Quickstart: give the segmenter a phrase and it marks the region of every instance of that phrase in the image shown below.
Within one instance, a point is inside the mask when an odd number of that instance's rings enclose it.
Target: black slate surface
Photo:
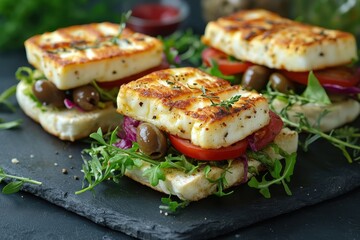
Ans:
[[[160,199],[163,195],[131,181],[125,178],[119,185],[110,182],[100,185],[96,190],[94,195],[89,192],[75,196],[74,191],[81,189],[81,180],[75,180],[74,176],[82,177],[80,151],[88,145],[82,142],[74,143],[61,141],[43,131],[40,126],[25,116],[21,111],[17,109],[16,113],[1,113],[0,117],[8,120],[20,118],[24,120],[21,128],[0,132],[1,151],[0,164],[8,173],[29,177],[43,182],[42,186],[26,185],[23,190],[91,220],[96,223],[141,239],[201,239],[210,238],[225,234],[254,223],[335,197],[354,189],[360,185],[360,163],[349,164],[336,149],[324,142],[320,142],[313,145],[308,153],[300,152],[293,179],[290,185],[294,196],[286,196],[281,188],[272,189],[273,198],[265,200],[257,191],[244,186],[237,187],[234,194],[224,198],[212,197],[192,204],[177,215],[171,216],[166,216],[159,213]],[[20,66],[25,63],[23,53],[19,53],[0,58],[0,66]],[[17,82],[8,68],[3,79],[0,83],[0,91]],[[17,158],[20,162],[16,164],[11,163],[11,158]],[[69,171],[67,175],[62,174],[63,167]],[[354,124],[359,127],[359,120]]]

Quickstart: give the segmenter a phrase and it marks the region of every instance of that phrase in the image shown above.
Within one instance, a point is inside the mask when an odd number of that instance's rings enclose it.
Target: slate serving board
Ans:
[[[221,198],[213,196],[198,202],[193,203],[178,214],[166,216],[159,213],[160,199],[163,195],[123,177],[121,184],[108,182],[97,187],[94,195],[90,192],[75,196],[74,192],[81,189],[82,181],[81,167],[82,163],[80,151],[89,145],[83,142],[72,143],[61,141],[43,131],[40,126],[27,117],[18,109],[15,114],[1,111],[0,118],[9,119],[21,118],[24,122],[20,128],[6,131],[0,131],[0,165],[9,173],[29,177],[44,183],[40,186],[25,185],[24,190],[75,213],[90,219],[96,223],[141,239],[207,239],[222,235],[257,222],[338,196],[360,186],[360,163],[348,164],[339,151],[328,144],[320,141],[310,147],[310,151],[306,153],[300,151],[297,163],[290,187],[293,193],[292,197],[286,196],[281,187],[271,188],[272,199],[264,199],[255,189],[251,189],[245,185],[237,187],[232,195]],[[8,77],[0,82],[0,90],[15,83],[14,77]],[[18,159],[18,164],[11,163],[12,158]],[[360,128],[360,119],[353,124]],[[61,173],[63,168],[68,169],[68,174]],[[75,176],[81,177],[76,181]]]

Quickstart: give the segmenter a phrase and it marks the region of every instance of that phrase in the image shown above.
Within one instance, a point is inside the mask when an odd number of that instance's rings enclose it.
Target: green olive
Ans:
[[[50,81],[42,79],[43,80],[37,80],[32,87],[32,88],[33,93],[37,99],[44,104],[48,105],[51,104],[56,107],[63,107],[64,105],[65,94],[64,91],[59,90],[55,85],[55,84]]]
[[[90,111],[96,108],[100,98],[99,94],[95,87],[91,85],[86,85],[74,89],[73,92],[73,100],[76,105],[77,105],[82,109],[86,111]]]
[[[270,74],[270,69],[266,68],[267,67],[257,65],[253,65],[248,68],[245,72],[243,76],[241,84],[245,89],[249,90],[253,90],[259,91],[265,88],[268,78]]]
[[[167,149],[167,141],[164,133],[154,125],[150,123],[141,123],[137,128],[136,138],[139,145],[140,150],[146,155],[152,158],[153,159],[158,159],[166,155]]]
[[[292,90],[295,90],[295,86],[294,83],[287,79],[286,77],[279,73],[274,73],[270,75],[270,79],[269,80],[272,88],[280,92],[285,93],[289,93],[291,89]]]

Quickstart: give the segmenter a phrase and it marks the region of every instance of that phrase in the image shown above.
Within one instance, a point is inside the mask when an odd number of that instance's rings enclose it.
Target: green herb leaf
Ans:
[[[241,97],[241,95],[237,95],[233,96],[229,99],[221,101],[220,103],[216,103],[212,102],[211,106],[217,106],[225,108],[228,112],[229,111],[233,104],[237,102]]]
[[[160,167],[160,165],[159,165],[148,168],[144,173],[144,176],[147,176],[151,185],[153,186],[157,186],[158,185],[160,180],[165,180],[165,175],[163,171]]]
[[[7,100],[16,93],[16,85],[10,87],[0,94],[0,104],[4,104],[6,106],[12,111],[14,112],[15,111],[15,107],[10,104]]]
[[[287,195],[292,195],[291,191],[288,186],[286,182],[290,182],[291,177],[293,174],[294,168],[296,161],[296,153],[288,154],[281,149],[277,145],[272,145],[274,151],[280,154],[285,160],[285,166],[284,168],[280,160],[274,160],[273,165],[269,172],[273,179],[268,180],[269,173],[264,174],[260,182],[259,182],[254,175],[248,182],[248,186],[259,189],[259,192],[266,198],[270,198],[271,196],[270,192],[269,187],[275,184],[282,184],[285,191]],[[254,155],[250,157],[257,157]],[[262,160],[262,157],[259,159]],[[253,159],[260,160],[255,158]],[[261,156],[263,155],[258,155]]]
[[[126,23],[130,17],[132,13],[132,11],[130,10],[127,12],[122,14],[121,17],[119,27],[118,34],[111,39],[110,41],[114,44],[119,44],[121,40],[120,38],[121,38],[122,33],[126,26]]]
[[[167,212],[173,213],[177,212],[180,208],[184,208],[189,205],[189,201],[181,201],[179,202],[171,199],[171,196],[170,196],[166,198],[165,197],[161,198],[161,202],[165,205],[161,205],[158,207],[162,210],[164,210]]]
[[[316,77],[312,71],[310,71],[308,78],[308,83],[306,88],[302,95],[304,97],[308,99],[311,99],[313,102],[327,104],[331,104],[331,102],[323,87],[321,85]]]
[[[22,181],[14,181],[9,183],[2,189],[2,193],[5,194],[12,194],[18,192],[21,188],[24,182]]]
[[[23,120],[16,120],[7,122],[0,123],[0,130],[9,129],[13,128],[18,127],[21,125],[22,121]],[[1,118],[0,121],[1,122]]]
[[[202,52],[205,46],[201,41],[199,36],[193,33],[192,29],[188,29],[184,31],[178,31],[165,38],[159,36],[159,39],[163,42],[164,48],[164,52],[168,63],[173,66],[178,67],[184,62],[188,62],[194,66],[200,66],[202,61],[201,56]]]

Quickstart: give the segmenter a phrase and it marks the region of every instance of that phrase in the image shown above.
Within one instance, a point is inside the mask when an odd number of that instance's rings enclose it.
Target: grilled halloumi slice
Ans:
[[[101,82],[111,81],[127,77],[151,68],[160,65],[162,58],[163,46],[160,40],[140,33],[135,33],[128,29],[124,29],[120,37],[117,36],[119,29],[119,24],[105,23],[97,23],[67,27],[32,37],[25,41],[26,52],[29,63],[44,73],[46,77],[54,83],[59,89],[64,90],[87,84],[95,80]]]
[[[203,148],[214,149],[229,146],[245,138],[254,132],[265,126],[269,123],[269,107],[266,98],[257,93],[246,91],[239,86],[231,86],[229,82],[209,75],[204,72],[194,68],[186,68],[168,69],[154,72],[137,80],[121,86],[117,99],[118,112],[125,115],[141,121],[150,122],[162,130],[185,139],[189,139],[194,144]],[[219,105],[230,101],[234,100],[232,104],[225,104],[228,108]]]
[[[278,15],[265,10],[244,10],[208,23],[202,40],[205,44],[220,50],[240,60],[247,61],[277,69],[284,69],[290,71],[309,71],[334,66],[343,65],[351,62],[357,58],[357,50],[355,37],[349,33],[307,25],[284,18]]]

